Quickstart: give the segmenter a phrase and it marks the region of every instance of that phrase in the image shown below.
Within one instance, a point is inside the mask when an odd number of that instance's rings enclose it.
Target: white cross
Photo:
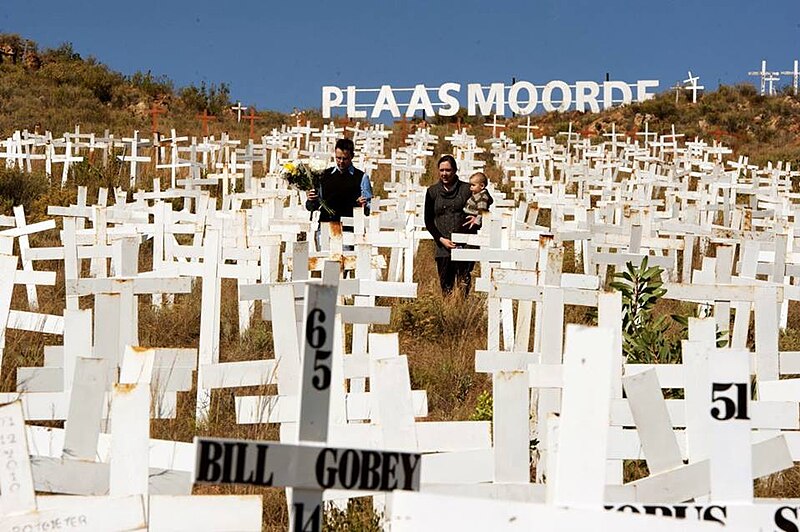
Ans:
[[[768,84],[768,95],[772,96],[776,94],[774,87],[774,82],[780,81],[780,77],[774,71],[764,79]]]
[[[760,95],[766,95],[766,82],[770,80],[770,92],[772,89],[772,81],[776,81],[775,79],[771,80],[768,79],[778,75],[780,72],[772,72],[766,70],[767,66],[766,60],[762,60],[761,69],[760,71],[753,71],[747,72],[749,76],[760,76]]]
[[[676,82],[676,84],[670,88],[675,90],[675,103],[677,104],[679,99],[680,91],[684,89],[684,86],[682,85],[678,82]]]
[[[492,136],[496,138],[497,136],[497,129],[500,128],[505,128],[505,125],[497,123],[497,114],[493,115],[493,122],[491,123],[485,123],[484,126],[491,127],[492,127]]]
[[[705,88],[697,84],[700,76],[692,76],[691,71],[688,71],[688,78],[683,82],[687,84],[686,88],[692,91],[692,103],[697,103],[697,91]]]
[[[800,79],[800,71],[798,68],[798,60],[794,60],[793,71],[781,71],[780,74],[785,75],[792,75],[793,79],[793,89],[794,95],[798,95],[798,82]]]
[[[241,102],[239,101],[236,106],[231,107],[231,109],[237,112],[237,123],[241,123],[242,111],[249,109],[248,108],[247,106],[242,106]]]
[[[652,136],[654,140],[658,137],[657,133],[649,131],[649,122],[645,121],[645,128],[644,132],[635,133],[638,136],[643,136],[645,145],[646,147],[650,142],[650,137]]]
[[[130,162],[130,182],[131,188],[135,187],[137,175],[137,163],[141,162],[143,163],[152,161],[150,157],[138,155],[138,150],[141,145],[145,146],[148,141],[144,140],[140,140],[138,130],[135,130],[132,138],[122,138],[123,142],[131,144],[131,156],[121,155],[116,158],[121,162]]]

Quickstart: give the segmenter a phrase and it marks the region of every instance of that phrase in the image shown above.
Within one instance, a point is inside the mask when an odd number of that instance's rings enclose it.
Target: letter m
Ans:
[[[503,115],[505,113],[504,92],[504,83],[495,83],[491,84],[488,90],[488,95],[485,95],[480,84],[468,84],[468,114],[471,116],[478,114],[486,116],[493,114]],[[476,114],[476,105],[480,112]],[[491,110],[494,106],[494,111]]]

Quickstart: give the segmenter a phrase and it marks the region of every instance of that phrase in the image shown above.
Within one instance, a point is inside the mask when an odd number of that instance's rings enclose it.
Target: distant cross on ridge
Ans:
[[[780,74],[785,75],[791,75],[793,78],[793,92],[795,96],[798,94],[798,82],[800,78],[800,71],[798,68],[798,60],[794,60],[793,71],[781,71]]]
[[[301,122],[301,118],[304,117],[304,113],[297,108],[295,107],[293,111],[290,115],[290,116],[295,117],[296,121],[296,126],[300,126]]]
[[[241,102],[237,100],[237,104],[236,106],[232,106],[231,109],[237,113],[237,123],[241,122],[242,115],[242,111],[246,110],[249,108],[246,106],[242,106]]]
[[[692,103],[697,103],[697,94],[698,90],[704,89],[704,86],[698,85],[699,76],[692,76],[691,71],[688,71],[688,78],[683,82],[687,84],[685,89],[692,91]]]
[[[152,133],[157,133],[158,129],[158,115],[167,113],[166,111],[162,106],[158,105],[154,102],[148,112],[151,116],[152,122]]]
[[[679,99],[680,91],[684,89],[684,87],[680,82],[676,82],[676,83],[671,89],[675,90],[675,102],[677,106]]]
[[[493,128],[492,129],[492,134],[493,138],[497,138],[497,129],[500,128],[505,128],[505,125],[503,124],[498,123],[497,118],[497,114],[494,114],[492,123],[485,123],[484,126]]]
[[[780,80],[780,77],[777,72],[771,72],[770,75],[765,78],[765,80],[768,84],[768,96],[774,96],[776,93],[774,86],[774,83]]]
[[[773,85],[772,83],[778,79],[780,79],[775,77],[780,73],[766,70],[767,66],[766,60],[762,60],[760,71],[753,71],[747,72],[749,76],[760,76],[760,95],[767,95],[766,88],[767,81],[770,83],[770,95],[772,95]]]
[[[196,116],[201,120],[203,128],[203,135],[208,137],[208,122],[217,119],[212,115],[208,114],[208,109],[204,109],[203,114]]]

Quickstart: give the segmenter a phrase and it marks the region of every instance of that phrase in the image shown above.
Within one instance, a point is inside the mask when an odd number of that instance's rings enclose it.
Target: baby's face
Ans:
[[[483,184],[479,178],[471,178],[470,181],[470,190],[472,194],[475,194],[479,192],[485,188],[484,184]]]

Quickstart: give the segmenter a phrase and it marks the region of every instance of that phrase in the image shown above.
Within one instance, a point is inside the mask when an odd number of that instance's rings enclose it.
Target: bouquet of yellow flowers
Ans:
[[[320,208],[329,214],[334,214],[334,210],[330,209],[321,196],[320,185],[320,178],[324,170],[319,164],[299,162],[288,162],[283,165],[283,171],[282,176],[290,186],[298,190],[307,192],[314,190],[318,195],[318,200],[320,204]]]

